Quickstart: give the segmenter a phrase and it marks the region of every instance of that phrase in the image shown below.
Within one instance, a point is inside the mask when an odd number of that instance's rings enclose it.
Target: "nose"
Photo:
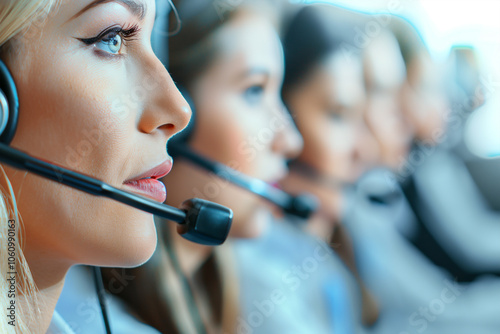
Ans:
[[[145,76],[145,80],[142,86],[146,93],[146,102],[145,110],[141,118],[139,127],[142,132],[150,134],[155,132],[162,132],[167,138],[167,140],[177,133],[183,130],[188,124],[192,113],[189,105],[177,88],[170,75],[162,63],[153,54],[150,58],[146,65],[148,75]]]
[[[366,124],[362,121],[358,126],[357,137],[355,143],[355,149],[356,161],[362,165],[362,172],[366,172],[368,168],[372,167],[377,164],[379,159],[380,154],[380,148],[376,139]]]
[[[282,102],[280,102],[272,122],[272,127],[274,127],[275,135],[272,145],[273,152],[282,155],[287,159],[292,159],[297,157],[303,149],[303,139],[296,127],[288,111]]]

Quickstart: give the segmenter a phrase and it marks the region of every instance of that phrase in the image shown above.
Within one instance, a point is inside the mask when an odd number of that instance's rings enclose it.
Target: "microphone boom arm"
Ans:
[[[167,150],[174,156],[181,157],[208,171],[213,173],[219,177],[242,188],[250,191],[283,209],[284,212],[304,219],[309,218],[317,209],[319,205],[317,198],[309,194],[302,194],[298,196],[293,196],[280,189],[274,187],[261,180],[248,176],[221,163],[210,160],[192,151],[187,145],[181,144],[170,144]]]
[[[152,214],[178,223],[185,226],[179,228],[186,239],[196,242],[211,245],[222,244],[227,237],[231,224],[233,215],[231,210],[215,203],[199,199],[192,199],[183,203],[183,210],[166,205],[114,187],[101,181],[80,173],[68,169],[33,157],[21,151],[0,143],[0,161],[20,170],[24,170],[79,190],[95,196],[100,196],[108,198]],[[210,220],[204,219],[203,215],[210,217]]]

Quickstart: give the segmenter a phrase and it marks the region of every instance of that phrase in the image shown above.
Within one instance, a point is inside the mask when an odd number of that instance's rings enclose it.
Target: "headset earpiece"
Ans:
[[[16,131],[18,116],[19,103],[16,86],[13,79],[6,65],[0,60],[0,142],[9,145]]]

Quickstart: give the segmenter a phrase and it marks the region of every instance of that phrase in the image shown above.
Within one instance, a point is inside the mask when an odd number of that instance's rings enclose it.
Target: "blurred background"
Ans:
[[[283,0],[173,0],[178,12],[171,13],[169,22],[177,33],[170,37],[166,48],[163,33],[156,48],[167,56],[169,72],[194,111],[188,130],[168,144],[177,166],[164,180],[169,189],[168,204],[177,206],[187,198],[200,197],[233,208],[234,219],[227,243],[214,248],[193,244],[177,236],[173,227],[158,226],[160,242],[152,261],[130,272],[137,277],[122,297],[151,325],[167,333],[414,334],[500,334],[500,79],[500,2],[492,0],[466,1],[430,0],[341,0],[321,1]],[[155,298],[142,299],[145,290]],[[150,275],[161,271],[170,275]]]
[[[494,96],[500,95],[500,22],[499,18],[500,8],[500,2],[493,0],[457,0],[372,0],[290,0],[291,3],[327,3],[365,13],[372,14],[389,13],[403,18],[412,24],[418,31],[427,45],[432,56],[438,63],[445,64],[450,54],[450,50],[454,45],[475,48],[481,73],[481,81],[488,86],[488,93]],[[497,102],[497,107],[490,107],[477,110],[471,119],[466,131],[467,143],[473,152],[481,157],[490,157],[500,153],[500,131],[494,126],[500,124],[500,109]]]

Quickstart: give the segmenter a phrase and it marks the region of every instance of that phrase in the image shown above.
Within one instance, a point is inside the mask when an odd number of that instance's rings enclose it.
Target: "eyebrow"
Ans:
[[[72,17],[71,20],[76,18],[80,16],[85,12],[93,8],[103,4],[111,2],[115,2],[120,3],[124,5],[136,16],[141,20],[143,20],[145,16],[146,12],[146,8],[144,4],[133,0],[95,0],[89,4]]]
[[[252,76],[257,75],[262,75],[266,77],[266,81],[271,75],[270,71],[266,68],[262,67],[253,67],[249,69],[241,73],[240,73],[239,77],[242,79]]]

